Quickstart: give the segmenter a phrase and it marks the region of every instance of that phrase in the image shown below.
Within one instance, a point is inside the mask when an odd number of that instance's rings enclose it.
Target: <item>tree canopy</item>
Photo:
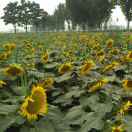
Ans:
[[[50,15],[43,9],[41,9],[39,4],[35,2],[32,2],[28,0],[21,0],[19,4],[16,0],[16,2],[12,2],[8,3],[6,7],[4,9],[4,16],[1,18],[4,20],[5,24],[11,24],[14,26],[14,30],[16,33],[16,26],[20,26],[24,27],[26,32],[28,31],[28,25],[32,26],[35,31],[54,30],[64,30],[65,27],[64,24],[66,20],[68,24],[72,23],[72,27],[74,28],[78,25],[79,27],[91,29],[96,28],[101,28],[103,24],[107,25],[107,23],[111,15],[112,11],[117,4],[120,5],[122,10],[128,21],[127,29],[128,28],[129,30],[129,24],[132,19],[132,1],[130,0],[65,0],[65,3],[60,3],[57,7],[52,15]]]
[[[104,21],[110,17],[111,11],[114,8],[113,1],[105,0],[66,0],[66,5],[68,10],[70,10],[70,14],[72,19],[73,22],[74,20],[74,23],[78,24],[82,24],[83,26],[86,25],[90,27],[100,27],[100,26]]]
[[[7,26],[7,24],[13,24],[14,28],[14,32],[16,33],[16,25],[18,24],[19,20],[18,10],[19,10],[18,6],[18,2],[12,2],[8,3],[6,7],[4,9],[4,16],[2,18]]]

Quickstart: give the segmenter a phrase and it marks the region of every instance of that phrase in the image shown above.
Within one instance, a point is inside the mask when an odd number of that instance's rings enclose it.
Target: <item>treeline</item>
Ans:
[[[28,31],[28,26],[30,25],[34,31],[35,29],[36,33],[38,31],[57,30],[64,30],[65,26],[64,25],[65,21],[67,23],[67,27],[69,30],[73,30],[77,28],[78,27],[80,27],[85,30],[86,28],[89,29],[94,29],[94,28],[98,29],[102,28],[102,25],[106,30],[107,28],[107,24],[112,12],[112,9],[114,9],[116,5],[120,5],[123,12],[128,22],[127,25],[127,29],[129,30],[130,21],[132,20],[132,0],[66,0],[64,4],[60,3],[56,9],[53,15],[49,15],[44,9],[41,9],[39,4],[35,2],[33,2],[26,0],[21,0],[21,2],[12,2],[8,3],[6,7],[4,9],[4,16],[2,16],[3,21],[4,20],[5,24],[11,24],[14,26],[14,30],[15,34],[17,30],[17,26],[19,26],[24,27],[26,32]]]

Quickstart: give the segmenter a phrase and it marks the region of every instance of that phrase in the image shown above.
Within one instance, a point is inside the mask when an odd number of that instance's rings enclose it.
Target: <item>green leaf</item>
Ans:
[[[112,108],[112,104],[110,103],[105,104],[101,103],[96,103],[98,104],[91,104],[90,108],[91,106],[91,110],[92,109],[96,112],[100,113],[101,115],[102,113],[102,116],[109,112],[111,112]]]
[[[45,64],[44,67],[46,69],[51,70],[55,69],[58,65],[59,64],[55,62],[50,64]]]
[[[85,113],[82,108],[81,106],[76,106],[72,108],[71,108],[67,114],[66,115],[64,119],[66,121],[70,124],[78,124],[82,123],[81,116],[85,114]]]
[[[59,77],[55,78],[56,83],[61,83],[67,81],[69,81],[71,78],[71,73],[67,73]]]
[[[10,105],[4,104],[0,104],[0,115],[9,115],[7,114],[16,112],[17,108],[18,110],[18,105]]]
[[[3,132],[13,124],[15,123],[16,119],[16,117],[14,116],[5,116],[7,117],[3,116],[0,116],[0,132]]]
[[[132,132],[132,121],[128,121],[126,126],[127,130],[126,128],[127,132]]]
[[[27,120],[23,118],[23,117],[19,115],[17,116],[16,117],[16,121],[15,121],[17,125],[21,125],[25,123],[24,122]]]
[[[27,87],[21,87],[23,86],[19,87],[17,86],[16,88],[15,85],[12,89],[16,94],[21,96],[24,95],[22,96],[26,95],[26,93]]]
[[[101,118],[97,113],[93,112],[89,113],[83,116],[83,121],[84,119],[85,123],[83,123],[81,127],[80,132],[87,132],[94,128],[94,129],[99,130],[101,130],[103,128],[104,124],[103,120]]]
[[[31,126],[32,125],[27,126],[23,126],[20,130],[20,132],[55,132],[55,130],[52,124],[49,120],[41,120],[37,122]]]
[[[57,122],[61,121],[62,120],[64,116],[62,112],[58,109],[58,107],[51,105],[49,105],[48,111],[48,115],[47,115],[49,119],[54,121]]]
[[[61,96],[54,101],[54,103],[60,103],[64,105],[66,103],[72,103],[72,99],[71,98],[67,99],[66,100],[65,96],[61,95],[63,96]]]
[[[84,93],[84,90],[80,90],[79,87],[76,87],[76,89],[72,89],[66,94],[65,95],[65,99],[68,99],[74,97],[80,97],[81,94]]]
[[[88,106],[92,104],[96,105],[94,104],[99,100],[99,96],[96,94],[93,95],[89,97],[85,96],[83,96],[80,98],[80,102],[82,106]]]
[[[45,76],[45,74],[41,72],[35,71],[28,71],[28,75],[29,75],[31,79],[31,77],[40,78],[44,78]]]
[[[9,98],[5,100],[1,100],[1,103],[6,104],[15,104],[24,100],[24,96],[14,96],[12,97],[13,96],[9,97]]]
[[[34,132],[55,132],[55,125],[54,127],[55,123],[54,125],[50,120],[45,119],[41,120],[35,124],[37,125],[35,126],[37,131]]]
[[[132,130],[132,115],[128,115],[125,117],[126,125],[125,123],[126,127],[127,132],[131,132]]]
[[[85,96],[80,99],[81,104],[84,106],[89,106],[91,109],[92,110],[95,112],[97,112],[103,115],[101,116],[104,116],[107,112],[111,112],[113,105],[112,106],[112,102],[109,98],[109,100],[104,100],[104,103],[100,103],[99,101],[99,97],[96,93],[95,95],[90,96],[92,97],[87,97]]]

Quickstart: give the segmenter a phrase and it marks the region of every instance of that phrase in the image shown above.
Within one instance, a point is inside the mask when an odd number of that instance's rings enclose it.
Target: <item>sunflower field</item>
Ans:
[[[106,33],[68,32],[70,33],[63,32],[59,33],[29,33],[25,34],[21,33],[17,34],[0,34],[0,132],[132,132],[132,34],[128,33],[113,33],[115,32]]]

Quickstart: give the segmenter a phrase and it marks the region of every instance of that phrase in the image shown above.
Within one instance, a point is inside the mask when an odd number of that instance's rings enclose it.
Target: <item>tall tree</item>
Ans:
[[[41,12],[40,5],[37,3],[33,2],[31,3],[30,4],[30,14],[31,20],[31,24],[35,26],[36,30],[36,32],[37,32],[41,22],[42,17],[41,19]]]
[[[110,16],[111,12],[111,11],[114,7],[113,4],[113,0],[109,1],[111,0],[66,0],[66,5],[67,7],[70,11],[71,18],[73,22],[77,24],[82,25],[83,28],[85,28],[85,25],[89,25],[88,26],[93,28],[94,27],[100,27],[103,22]]]
[[[28,31],[28,25],[32,24],[31,23],[32,17],[32,3],[29,1],[21,0],[21,4],[19,6],[19,21],[22,26],[23,24],[26,32]]]
[[[38,9],[40,10],[36,9],[38,10],[34,9],[33,13],[32,22],[31,21],[33,32],[35,28],[36,33],[38,31],[44,31],[46,27],[47,24],[48,14],[45,10],[44,12],[44,9]]]
[[[44,31],[46,27],[47,19],[48,21],[48,16],[49,16],[47,12],[42,9],[41,9],[40,13],[41,19],[41,24],[40,22],[41,26],[41,30],[43,30]]]
[[[65,4],[62,4],[60,3],[54,13],[54,17],[56,22],[56,28],[59,29],[64,29],[64,23],[66,19],[66,9]]]
[[[56,23],[55,16],[53,15],[48,15],[46,19],[45,24],[45,26],[46,24],[45,29],[49,31],[50,30],[55,30],[56,28]]]
[[[16,27],[19,20],[18,18],[20,17],[18,17],[19,13],[18,15],[19,10],[18,6],[18,2],[11,2],[8,4],[7,5],[4,9],[4,16],[2,16],[2,18],[7,26],[7,24],[12,24],[14,28],[14,32],[16,33]]]
[[[131,19],[132,21],[132,0],[120,0],[120,2],[121,8],[127,20],[127,28],[129,31],[130,23]]]

